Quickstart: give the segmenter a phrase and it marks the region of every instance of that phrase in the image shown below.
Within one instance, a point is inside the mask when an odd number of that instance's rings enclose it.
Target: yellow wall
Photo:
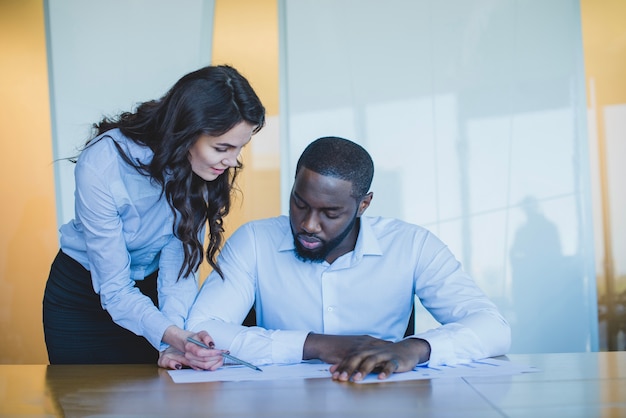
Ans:
[[[622,0],[581,0],[582,26],[586,79],[595,79],[597,107],[626,103],[626,2]]]
[[[613,350],[625,349],[623,339],[618,338],[619,330],[624,328],[624,316],[619,314],[619,305],[623,306],[626,289],[626,275],[624,270],[626,254],[619,252],[624,244],[623,222],[620,218],[623,214],[624,203],[626,195],[623,186],[623,168],[616,154],[611,155],[612,150],[619,153],[624,140],[623,132],[613,132],[611,138],[607,134],[605,115],[609,107],[617,105],[626,106],[626,0],[581,0],[582,27],[587,87],[587,93],[590,123],[590,135],[591,161],[592,173],[597,174],[593,177],[596,260],[596,279],[600,309],[599,320],[601,329],[605,329],[605,337],[600,339],[600,349]]]
[[[0,182],[3,202],[0,222],[0,363],[47,363],[47,356],[43,338],[41,301],[50,264],[58,248],[56,222],[46,56],[43,5],[42,0],[1,0],[0,6],[0,152],[2,159],[0,166]]]
[[[215,0],[215,15],[212,64],[231,64],[247,77],[266,108],[269,124],[278,117],[279,78],[278,45],[278,13],[276,0]],[[243,192],[243,197],[241,210],[234,210],[227,222],[227,234],[246,220],[269,216],[277,216],[280,212],[279,168],[261,170],[255,168],[251,161],[254,157],[251,153],[252,149],[249,145],[244,150],[242,157],[245,167],[239,182]]]
[[[277,0],[215,0],[215,11],[212,64],[230,64],[239,70],[250,82],[266,108],[268,124],[278,124],[279,100],[278,21]],[[242,153],[244,168],[237,182],[242,193],[238,194],[230,214],[225,221],[226,236],[230,235],[238,226],[249,220],[280,215],[280,175],[277,157],[275,166],[258,168],[253,164],[254,156],[251,146],[247,146]],[[206,263],[201,267],[200,282],[210,270]],[[263,141],[262,137],[253,137],[252,141]]]
[[[596,166],[599,174],[597,194],[601,197],[594,210],[601,214],[601,231],[595,231],[598,238],[597,246],[602,250],[602,260],[597,260],[597,279],[599,296],[613,295],[626,291],[626,277],[615,271],[616,258],[623,264],[624,254],[615,254],[614,238],[623,239],[623,237],[615,237],[617,231],[613,231],[611,215],[611,203],[613,199],[619,200],[619,196],[609,196],[609,183],[622,184],[623,178],[610,178],[607,166],[607,139],[605,130],[604,109],[610,105],[626,105],[626,0],[581,0],[582,27],[587,87],[588,108],[592,111],[591,117],[596,118],[595,129],[591,136],[596,137],[597,145],[598,161],[591,161],[592,167]]]

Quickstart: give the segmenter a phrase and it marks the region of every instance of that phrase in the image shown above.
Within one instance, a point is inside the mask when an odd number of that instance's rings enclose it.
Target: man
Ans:
[[[452,364],[506,353],[510,345],[510,328],[495,306],[463,270],[445,244],[424,228],[393,219],[363,216],[374,195],[369,191],[374,171],[372,159],[365,149],[349,140],[327,136],[311,143],[300,157],[291,194],[289,215],[251,222],[239,228],[225,244],[218,261],[225,278],[213,272],[204,283],[187,319],[187,330],[208,331],[216,347],[229,350],[233,355],[256,364],[300,362],[309,359],[318,359],[331,364],[332,378],[338,380],[358,380],[375,371],[382,380],[393,373],[411,370],[418,364]],[[413,307],[414,294],[418,296],[425,308],[443,325],[436,329],[403,338]],[[209,351],[190,345],[186,354],[194,366],[200,368],[215,367],[214,357],[208,362]],[[253,305],[256,310],[258,327],[245,327],[240,325]],[[210,340],[205,331],[198,336]]]

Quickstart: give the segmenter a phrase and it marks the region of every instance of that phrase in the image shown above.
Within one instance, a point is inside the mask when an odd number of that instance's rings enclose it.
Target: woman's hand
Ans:
[[[214,343],[211,337],[206,331],[202,331],[195,333],[187,331],[172,325],[166,329],[162,341],[170,345],[170,347],[160,353],[158,363],[160,367],[171,369],[180,369],[185,366],[199,370],[214,370],[222,366],[224,361],[222,354],[226,350],[220,350],[214,349]],[[210,348],[201,347],[187,340],[189,336]]]
[[[158,366],[163,368],[170,369],[182,369],[183,365],[188,365],[188,361],[182,352],[171,346],[165,350],[160,353],[158,361]]]
[[[189,366],[194,369],[201,370],[215,370],[222,366],[225,360],[221,354],[227,350],[219,350],[214,348],[214,343],[209,334],[205,331],[200,331],[199,333],[190,335],[193,339],[202,343],[206,346],[202,347],[190,341],[186,341],[185,346],[185,357]]]

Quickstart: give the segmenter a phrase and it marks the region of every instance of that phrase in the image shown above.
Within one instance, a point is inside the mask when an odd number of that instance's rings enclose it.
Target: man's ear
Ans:
[[[369,192],[362,198],[359,204],[359,208],[357,214],[360,217],[365,211],[369,206],[373,198],[373,192]]]

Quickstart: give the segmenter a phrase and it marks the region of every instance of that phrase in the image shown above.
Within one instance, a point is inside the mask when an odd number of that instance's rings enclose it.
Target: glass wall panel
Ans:
[[[184,74],[210,63],[214,1],[192,0],[135,0],[131,2],[124,0],[47,0],[46,5],[46,18],[54,150],[55,160],[74,156],[91,134],[91,125],[105,116],[116,116],[119,112],[131,110],[137,103],[161,97]],[[74,165],[66,161],[60,161],[55,164],[58,224],[62,224],[74,217]]]
[[[427,227],[442,238],[510,321],[513,331],[512,352],[553,352],[597,350],[597,311],[587,143],[585,97],[579,5],[575,0],[540,1],[486,0],[390,0],[383,3],[372,0],[281,0],[281,87],[283,212],[287,210],[287,201],[297,157],[308,143],[323,135],[343,136],[364,145],[375,158],[376,172],[373,185],[374,199],[367,214],[397,217]],[[430,327],[434,320],[418,307],[417,330]]]

